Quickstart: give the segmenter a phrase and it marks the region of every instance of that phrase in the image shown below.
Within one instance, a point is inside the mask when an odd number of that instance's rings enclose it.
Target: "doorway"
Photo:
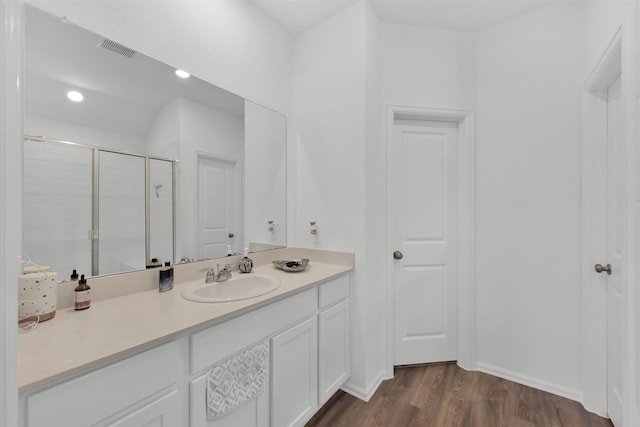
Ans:
[[[629,375],[629,362],[626,357],[629,313],[627,309],[629,274],[628,266],[629,246],[629,188],[627,140],[627,96],[623,89],[625,81],[622,71],[622,52],[621,35],[619,31],[586,82],[583,97],[584,140],[583,145],[583,228],[584,250],[583,327],[585,332],[583,338],[584,405],[587,409],[609,417],[615,425],[623,425],[624,408],[627,403],[626,388]]]
[[[458,127],[456,122],[441,122],[396,118],[391,146],[393,155],[390,159],[391,191],[395,196],[394,209],[392,213],[394,225],[394,302],[395,306],[394,365],[416,364],[457,360],[457,305],[458,291],[457,262],[457,175]]]
[[[197,223],[196,238],[198,259],[205,259],[225,257],[228,249],[232,252],[239,252],[242,239],[240,227],[242,216],[241,205],[241,175],[239,162],[220,158],[202,153],[197,153]]]
[[[472,367],[473,356],[473,273],[473,165],[472,113],[468,111],[389,106],[387,132],[387,242],[388,260],[387,277],[388,341],[393,344],[387,352],[388,372],[393,372],[393,366],[455,359],[460,366]]]
[[[624,299],[622,286],[623,274],[625,269],[626,233],[625,208],[626,204],[625,165],[626,158],[625,154],[622,113],[621,77],[619,76],[607,90],[607,176],[606,221],[606,239],[604,243],[606,250],[606,266],[594,269],[599,272],[607,292],[607,401],[608,413],[614,425],[622,425],[622,416],[623,408],[622,355],[621,334],[623,323]]]

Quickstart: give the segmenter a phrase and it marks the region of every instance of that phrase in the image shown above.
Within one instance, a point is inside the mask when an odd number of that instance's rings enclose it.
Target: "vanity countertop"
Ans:
[[[18,341],[18,379],[19,391],[23,392],[64,378],[72,374],[90,369],[115,359],[167,341],[172,338],[211,326],[255,309],[299,291],[353,270],[350,266],[316,262],[312,260],[306,270],[300,273],[289,273],[276,269],[270,264],[255,266],[254,272],[276,276],[281,282],[279,288],[268,294],[247,300],[222,303],[198,303],[183,299],[181,295],[184,284],[176,284],[173,290],[161,293],[155,289],[92,302],[90,309],[76,312],[73,308],[59,309],[53,319],[39,324],[35,330],[20,333]]]

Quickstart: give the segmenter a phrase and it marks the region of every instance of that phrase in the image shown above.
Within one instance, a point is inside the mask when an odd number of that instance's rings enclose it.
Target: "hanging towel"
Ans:
[[[231,412],[260,394],[267,387],[269,370],[269,342],[265,341],[231,356],[210,368],[207,375],[207,419],[211,420]]]

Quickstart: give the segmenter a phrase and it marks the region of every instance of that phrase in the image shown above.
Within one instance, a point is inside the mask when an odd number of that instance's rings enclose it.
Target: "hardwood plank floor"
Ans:
[[[369,427],[373,426],[392,427],[586,427],[612,427],[610,420],[587,412],[580,403],[480,372],[465,371],[454,363],[435,364],[396,368],[394,379],[383,382],[369,402],[364,402],[342,391],[337,392],[306,425],[306,427]]]

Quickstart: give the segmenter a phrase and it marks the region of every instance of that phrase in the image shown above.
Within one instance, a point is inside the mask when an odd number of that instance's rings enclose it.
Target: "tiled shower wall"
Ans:
[[[28,140],[25,144],[24,157],[24,253],[37,265],[50,265],[53,271],[57,271],[60,280],[67,278],[73,269],[86,274],[91,274],[91,242],[89,233],[92,227],[92,149],[61,144],[46,143]]]

